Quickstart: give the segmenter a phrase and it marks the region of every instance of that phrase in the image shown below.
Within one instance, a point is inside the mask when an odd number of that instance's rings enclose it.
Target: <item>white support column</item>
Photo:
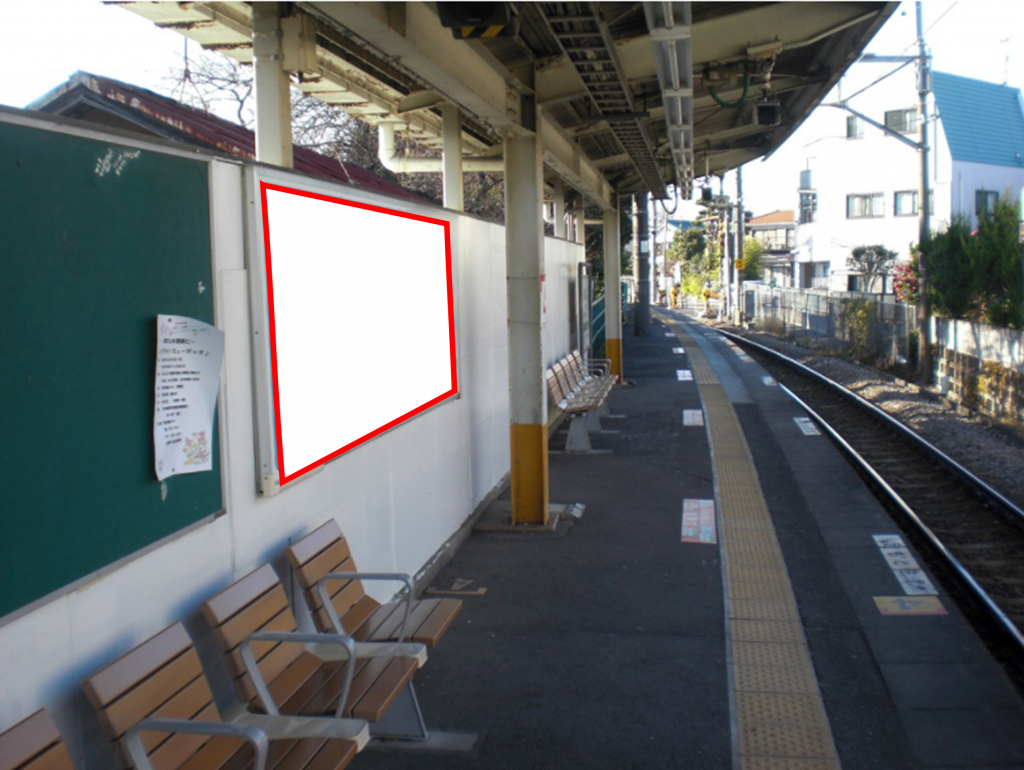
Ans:
[[[542,284],[544,273],[543,228],[541,209],[543,199],[542,148],[539,135],[525,130],[522,135],[505,139],[507,297],[508,303],[512,524],[546,524],[548,519],[549,488],[548,479],[547,399],[542,340]]]
[[[603,222],[605,303],[606,343],[606,356],[611,362],[610,373],[616,376],[619,382],[623,382],[622,353],[622,324],[621,301],[621,242],[619,209],[604,210]]]
[[[279,12],[279,2],[253,3],[253,48],[255,64],[256,132],[256,157],[258,161],[289,168],[293,167],[289,81],[288,73],[283,69],[282,37]]]
[[[464,211],[464,196],[461,125],[461,115],[458,106],[446,102],[442,107],[443,127],[443,204],[445,208]]]
[[[554,190],[553,205],[553,215],[554,231],[555,237],[566,239],[566,218],[565,195],[564,182],[560,179],[555,179],[552,184]]]
[[[584,200],[581,194],[576,200],[574,210],[574,241],[581,244],[585,243],[585,217]]]

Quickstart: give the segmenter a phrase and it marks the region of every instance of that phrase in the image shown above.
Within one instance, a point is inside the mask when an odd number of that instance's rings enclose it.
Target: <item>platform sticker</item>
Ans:
[[[902,538],[898,535],[875,535],[873,537],[887,563],[902,587],[906,595],[914,596],[938,595],[937,591],[908,548]]]
[[[805,436],[817,436],[821,434],[809,417],[795,417],[794,420],[797,426]]]
[[[699,409],[688,409],[683,411],[683,426],[704,426],[704,418],[703,411]]]
[[[665,336],[670,337],[674,337],[676,333],[672,332],[665,332]]]
[[[777,382],[770,376],[767,375],[762,377],[762,380],[765,385],[770,387],[772,386],[776,386]]]
[[[681,542],[712,544],[717,543],[714,501],[703,499],[684,499],[682,513],[682,531]]]
[[[693,375],[691,370],[677,370],[676,374],[679,381],[693,381]]]
[[[685,349],[682,347],[676,347],[671,349],[673,354],[681,355],[685,354]]]
[[[920,598],[897,597],[873,597],[877,607],[882,615],[888,616],[903,615],[901,616],[948,615],[938,598],[933,596],[925,596]]]

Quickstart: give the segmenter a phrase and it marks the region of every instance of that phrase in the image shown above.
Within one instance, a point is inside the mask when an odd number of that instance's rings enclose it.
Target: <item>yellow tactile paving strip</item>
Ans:
[[[840,765],[782,553],[746,440],[735,412],[706,357],[683,327],[665,320],[684,345],[701,395],[713,457],[726,595],[727,641],[731,648],[730,665],[735,743],[739,756],[734,766],[740,770],[837,770]]]

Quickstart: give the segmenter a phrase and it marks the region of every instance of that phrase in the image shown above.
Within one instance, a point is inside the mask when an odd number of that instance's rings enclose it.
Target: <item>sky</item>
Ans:
[[[165,92],[170,70],[181,66],[186,39],[175,32],[158,29],[150,22],[129,11],[92,0],[41,0],[6,4],[0,40],[0,104],[22,108],[66,80],[74,71],[82,70]],[[994,0],[923,0],[925,38],[933,55],[933,69],[1020,88],[1024,84],[1024,3]],[[757,215],[792,206],[794,182],[802,165],[802,147],[814,138],[798,131],[767,160],[749,163],[743,168],[745,208]],[[866,50],[878,54],[913,53],[916,36],[915,3],[904,1]],[[735,192],[734,176],[729,174],[724,185],[727,195]],[[684,204],[679,214],[685,218],[694,209]],[[198,45],[189,42],[190,52],[197,53]]]

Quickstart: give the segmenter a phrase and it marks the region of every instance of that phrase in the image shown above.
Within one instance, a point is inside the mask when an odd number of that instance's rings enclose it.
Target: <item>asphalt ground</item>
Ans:
[[[733,768],[735,732],[731,716],[722,571],[717,545],[680,543],[682,499],[714,499],[712,460],[705,430],[682,425],[682,410],[702,408],[696,384],[677,380],[679,341],[658,321],[646,338],[626,333],[624,366],[628,384],[613,391],[611,411],[626,416],[603,424],[621,433],[591,437],[595,449],[611,451],[586,455],[552,453],[550,460],[551,501],[586,505],[582,518],[569,518],[552,533],[474,532],[432,583],[432,590],[460,595],[466,606],[415,679],[427,726],[480,734],[471,752],[418,752],[369,748],[352,767],[407,768]],[[947,616],[883,618],[872,598],[900,590],[871,536],[895,527],[826,439],[802,436],[791,419],[800,412],[777,388],[766,387],[757,364],[745,362],[721,339],[704,338],[702,326],[688,326],[722,381],[744,430],[785,558],[840,759],[844,768],[1024,768],[1024,712],[1020,700],[955,609],[940,594]],[[665,316],[689,324],[680,313]]]

